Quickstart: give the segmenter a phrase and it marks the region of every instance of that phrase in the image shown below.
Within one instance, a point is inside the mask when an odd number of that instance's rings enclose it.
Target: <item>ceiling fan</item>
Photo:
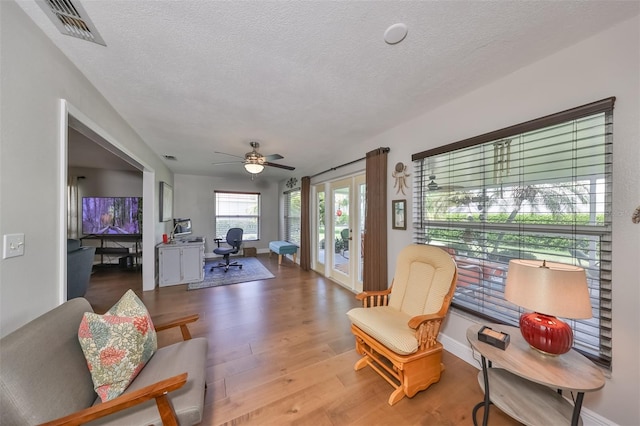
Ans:
[[[262,172],[265,166],[274,167],[289,170],[295,170],[295,167],[274,163],[272,161],[281,159],[285,157],[278,154],[274,154],[266,156],[263,155],[258,152],[259,144],[258,142],[253,141],[249,143],[253,151],[248,152],[242,157],[236,155],[215,151],[215,153],[236,157],[242,159],[235,161],[212,163],[215,165],[242,163],[247,172],[254,174],[258,174]]]
[[[442,186],[440,185],[435,181],[436,177],[435,175],[430,175],[429,178],[430,182],[426,185],[429,191],[433,191],[454,192],[464,188],[463,186],[453,186],[455,185]]]

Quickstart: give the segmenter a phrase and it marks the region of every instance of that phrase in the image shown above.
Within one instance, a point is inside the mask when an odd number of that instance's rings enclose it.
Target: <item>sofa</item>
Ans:
[[[67,300],[84,296],[88,287],[91,275],[96,248],[92,247],[81,246],[81,241],[77,239],[67,239]]]
[[[205,376],[208,343],[205,338],[191,338],[186,324],[198,320],[195,314],[163,325],[154,325],[157,332],[173,327],[180,327],[184,340],[157,350],[122,395],[103,403],[97,396],[87,362],[78,338],[79,327],[85,312],[94,312],[85,298],[74,298],[33,320],[0,340],[0,425],[33,425],[58,419],[63,420],[52,424],[128,425],[192,425],[201,422],[204,404]]]

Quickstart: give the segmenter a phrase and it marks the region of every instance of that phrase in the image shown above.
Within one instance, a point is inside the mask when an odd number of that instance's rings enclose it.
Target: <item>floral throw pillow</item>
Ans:
[[[147,309],[141,301],[132,290],[128,290],[118,302],[107,312],[103,315],[86,312],[80,324],[78,335],[79,341],[87,361],[88,367],[91,373],[95,390],[103,402],[110,400],[122,394],[152,356],[157,349],[157,341],[156,332]]]

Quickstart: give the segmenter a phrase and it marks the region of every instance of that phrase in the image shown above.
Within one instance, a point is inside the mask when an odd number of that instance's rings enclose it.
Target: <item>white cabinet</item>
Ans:
[[[186,283],[203,281],[204,277],[204,246],[199,247],[189,246],[182,249],[181,265],[182,275],[182,281]]]
[[[182,248],[174,246],[164,246],[158,248],[159,266],[159,286],[164,286],[180,284],[182,276]]]
[[[159,287],[203,281],[204,277],[204,238],[197,238],[194,240],[186,240],[180,241],[170,244],[158,244]]]

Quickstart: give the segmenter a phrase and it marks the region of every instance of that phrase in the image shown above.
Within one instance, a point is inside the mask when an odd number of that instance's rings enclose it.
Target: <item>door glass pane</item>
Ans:
[[[351,249],[350,244],[351,232],[350,225],[349,186],[334,189],[333,194],[334,236],[333,234],[334,248],[334,269],[339,272],[348,276],[350,275],[349,264],[349,258]]]
[[[317,263],[321,265],[325,265],[325,246],[326,242],[325,231],[325,191],[317,191],[316,202],[317,210],[316,214],[318,226],[317,227],[316,241],[317,243]]]
[[[362,247],[364,231],[365,201],[365,175],[363,174],[329,183],[322,183],[315,186],[314,197],[314,230],[316,240],[312,243],[313,251],[312,256],[314,270],[328,277],[354,292],[362,292],[362,280],[363,252]]]
[[[361,182],[358,186],[359,203],[358,216],[358,222],[357,229],[358,229],[360,253],[357,264],[358,264],[358,280],[361,286],[363,279],[363,273],[364,251],[365,225],[365,218],[366,196],[366,184]],[[360,286],[360,291],[362,288]]]

